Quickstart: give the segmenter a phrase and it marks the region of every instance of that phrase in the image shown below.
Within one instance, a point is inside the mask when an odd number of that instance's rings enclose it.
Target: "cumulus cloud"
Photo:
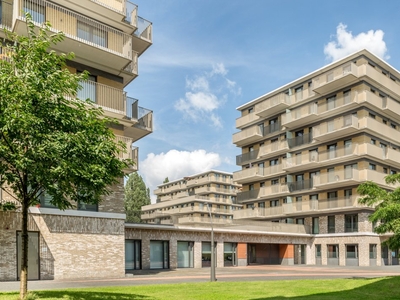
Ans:
[[[383,39],[385,33],[381,30],[370,30],[367,32],[362,32],[357,35],[353,35],[352,32],[347,30],[347,25],[340,23],[337,27],[336,35],[334,36],[336,40],[329,42],[324,48],[324,52],[327,58],[332,61],[335,61],[348,55],[359,50],[366,49],[370,51],[379,57],[383,59],[387,59],[391,58],[387,54],[387,49],[385,41]]]
[[[236,96],[241,94],[241,89],[237,86],[235,82],[227,78],[228,71],[222,63],[213,64],[211,71],[198,75],[193,78],[186,78],[186,95],[175,102],[175,109],[183,113],[183,116],[195,122],[206,121],[218,128],[222,128],[223,126],[221,119],[218,115],[218,111],[225,103],[230,95]]]
[[[156,154],[152,153],[148,154],[145,160],[140,163],[140,172],[146,184],[150,189],[152,197],[152,202],[155,202],[155,197],[152,192],[163,182],[166,177],[171,181],[187,176],[207,171],[221,165],[221,159],[219,154],[205,151],[206,150],[196,150],[191,152],[187,151],[170,150],[166,153]]]

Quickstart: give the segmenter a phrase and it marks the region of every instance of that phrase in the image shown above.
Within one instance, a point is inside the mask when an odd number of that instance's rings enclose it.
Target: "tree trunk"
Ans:
[[[28,276],[28,221],[28,211],[29,207],[28,203],[29,203],[25,198],[22,204],[22,226],[21,230],[22,252],[21,266],[20,281],[20,299],[25,299],[25,298],[27,294],[28,282],[27,284]]]

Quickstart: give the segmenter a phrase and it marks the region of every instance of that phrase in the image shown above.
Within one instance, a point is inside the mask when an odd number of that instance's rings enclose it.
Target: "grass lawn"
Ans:
[[[178,300],[183,299],[204,299],[208,300],[217,299],[250,299],[254,300],[271,299],[341,299],[363,300],[376,299],[400,299],[400,277],[382,277],[384,278],[364,279],[303,280],[273,281],[239,282],[191,283],[160,285],[109,287],[77,289],[38,291],[31,292],[29,299],[72,299],[77,300],[106,299],[141,299],[145,300],[158,299]],[[0,293],[0,300],[14,300],[18,298],[18,293]]]

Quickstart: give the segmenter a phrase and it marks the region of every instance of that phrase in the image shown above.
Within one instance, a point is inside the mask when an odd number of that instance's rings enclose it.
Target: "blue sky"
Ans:
[[[139,15],[153,23],[153,44],[139,59],[139,76],[126,89],[130,97],[139,98],[140,105],[154,111],[154,132],[136,143],[139,148],[139,172],[152,191],[168,176],[170,180],[212,169],[234,172],[240,169],[235,164],[235,158],[241,151],[232,142],[232,134],[238,131],[235,127],[235,121],[240,115],[236,108],[241,105],[337,59],[362,48],[367,48],[400,70],[400,1],[339,1],[251,0],[247,1],[225,0],[134,0],[139,8]]]

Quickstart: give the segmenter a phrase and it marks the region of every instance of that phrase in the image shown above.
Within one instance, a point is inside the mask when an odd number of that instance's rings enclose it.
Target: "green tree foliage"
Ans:
[[[151,203],[150,196],[150,190],[146,186],[141,176],[135,172],[130,175],[126,183],[125,188],[125,199],[126,221],[134,223],[140,223],[142,222],[140,217],[141,213],[141,207],[145,205],[149,205]]]
[[[62,42],[64,35],[60,33],[50,35],[50,24],[46,23],[39,30],[33,25],[31,17],[26,14],[28,35],[22,36],[7,32],[8,43],[4,50],[8,57],[0,62],[0,186],[8,186],[21,213],[22,223],[22,253],[20,298],[24,299],[27,293],[28,243],[27,223],[29,207],[38,204],[40,195],[46,193],[52,197],[51,203],[62,210],[74,207],[76,203],[96,204],[101,201],[101,196],[109,192],[109,186],[123,176],[123,170],[132,162],[119,160],[116,156],[120,151],[125,151],[123,144],[114,143],[115,136],[107,126],[112,120],[102,117],[102,110],[93,106],[89,100],[83,101],[76,99],[80,80],[87,78],[87,74],[72,74],[65,68],[67,59],[73,59],[73,54],[58,54],[48,49],[54,44]],[[11,208],[6,204],[2,204],[3,208]],[[9,189],[3,189],[4,194]]]
[[[163,184],[168,183],[169,182],[169,178],[167,177],[166,177],[163,182]]]
[[[391,191],[386,190],[378,186],[376,183],[370,181],[359,185],[357,191],[363,198],[359,200],[359,202],[375,208],[375,212],[370,215],[369,220],[376,225],[374,231],[379,234],[390,233],[394,234],[384,243],[391,249],[400,249],[400,188],[396,188],[395,190]],[[385,178],[387,184],[398,185],[400,182],[400,174],[387,175]]]

